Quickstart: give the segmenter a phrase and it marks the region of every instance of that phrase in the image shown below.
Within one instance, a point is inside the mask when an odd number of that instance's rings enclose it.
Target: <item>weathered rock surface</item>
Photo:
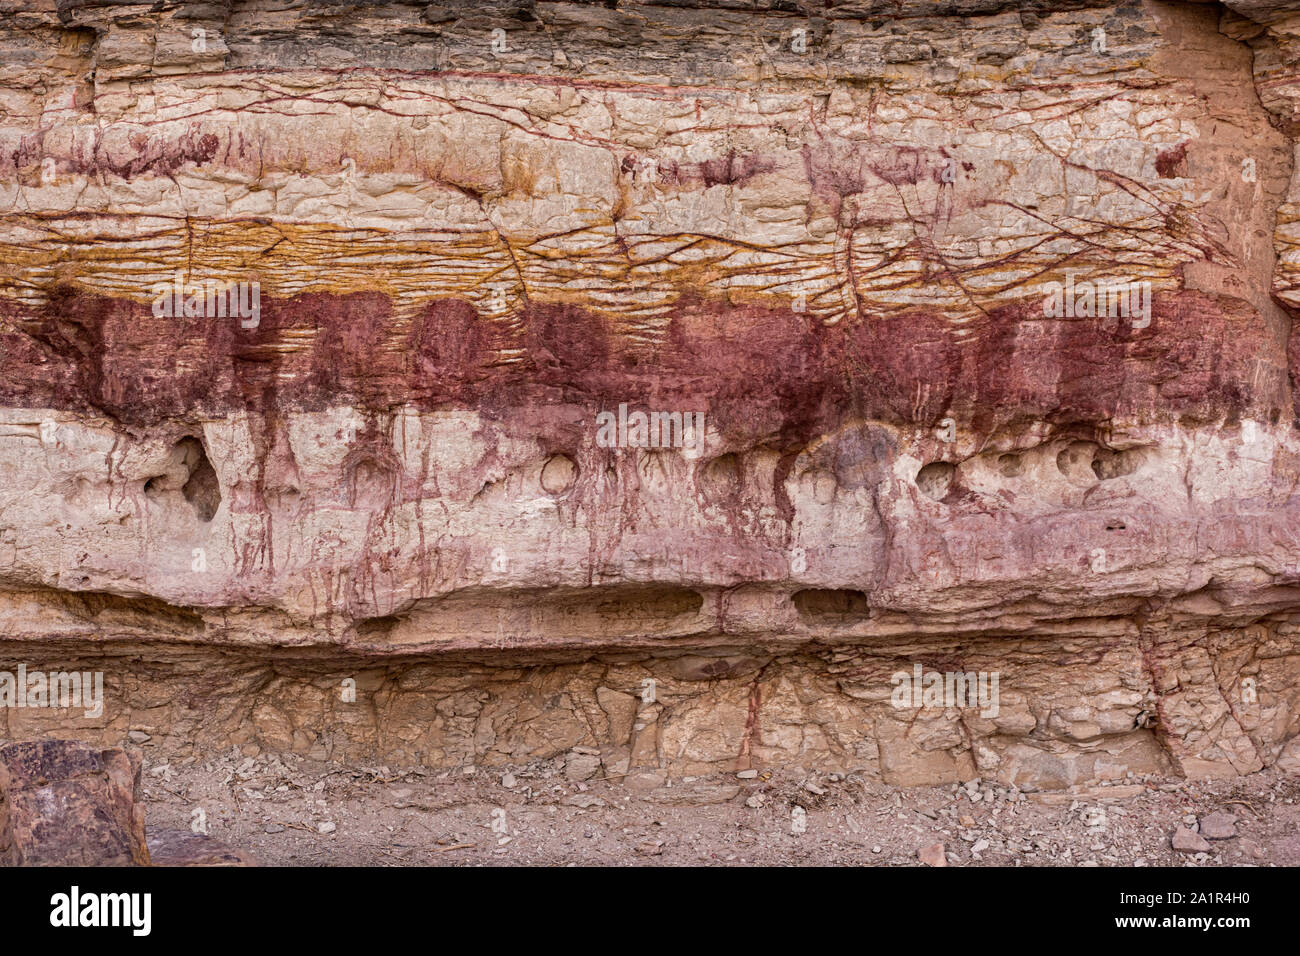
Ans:
[[[0,863],[12,866],[118,866],[149,865],[150,859],[145,837],[144,806],[138,800],[141,766],[139,758],[119,749],[100,750],[77,742],[52,740],[11,744],[0,747]]]
[[[243,867],[256,866],[256,862],[250,853],[229,847],[212,837],[185,830],[170,828],[152,828],[149,832],[147,841],[152,865],[157,866]]]
[[[1220,840],[1231,839],[1237,837],[1236,828],[1237,818],[1233,814],[1223,811],[1216,811],[1200,819],[1198,833],[1207,840]]]
[[[1174,850],[1182,852],[1199,853],[1210,852],[1211,846],[1207,840],[1193,831],[1185,827],[1178,827],[1172,837],[1172,845]]]
[[[947,862],[944,844],[940,843],[936,843],[922,848],[918,852],[918,859],[924,865],[934,867],[947,867]]]
[[[1198,777],[1300,767],[1300,454],[1292,319],[1300,303],[1300,190],[1292,161],[1300,128],[1300,17],[1287,2],[1045,4],[1012,0],[792,3],[166,3],[0,0],[0,670],[103,671],[104,708],[0,706],[0,737],[71,735],[181,754],[235,746],[347,759],[499,765],[586,749],[582,773],[687,772],[782,763],[869,770],[899,785],[987,778],[1048,788],[1166,770]],[[704,449],[601,446],[595,416],[618,408],[705,413]],[[998,674],[998,705],[894,706],[895,675]],[[1050,314],[1049,283],[1150,283],[1149,314]],[[215,314],[217,283],[258,283],[256,315]],[[154,287],[177,277],[191,314],[157,315]]]

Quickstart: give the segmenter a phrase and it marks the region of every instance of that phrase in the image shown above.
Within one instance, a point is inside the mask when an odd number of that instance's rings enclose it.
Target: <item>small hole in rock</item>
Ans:
[[[149,499],[165,506],[177,491],[194,509],[199,519],[205,523],[211,521],[221,503],[221,495],[216,473],[207,456],[201,441],[193,436],[187,436],[175,444],[170,452],[166,472],[149,478],[142,488]]]
[[[1061,474],[1078,482],[1091,482],[1096,475],[1093,467],[1094,459],[1098,449],[1094,443],[1086,441],[1074,441],[1057,454],[1057,467]]]
[[[921,468],[916,477],[916,483],[923,494],[935,500],[940,500],[946,496],[955,475],[956,468],[952,463],[939,461],[930,463]]]
[[[858,590],[834,589],[805,589],[792,594],[792,601],[800,618],[814,622],[824,622],[831,619],[865,618],[871,610],[865,592]]]
[[[196,449],[197,460],[191,467],[189,478],[181,488],[183,496],[194,508],[200,520],[206,523],[213,519],[221,503],[221,496],[217,475],[201,444],[196,439],[186,439],[192,441]]]
[[[540,477],[540,482],[543,488],[548,494],[557,495],[562,494],[572,488],[578,477],[578,467],[575,461],[567,455],[558,454],[550,457],[543,465]]]
[[[1102,448],[1097,450],[1091,464],[1092,471],[1099,480],[1106,480],[1131,474],[1136,470],[1141,463],[1140,453],[1135,450],[1129,450],[1117,452]]]
[[[726,453],[714,459],[707,464],[704,470],[704,480],[707,491],[716,496],[723,496],[736,492],[741,480],[740,464],[736,455],[732,453]]]

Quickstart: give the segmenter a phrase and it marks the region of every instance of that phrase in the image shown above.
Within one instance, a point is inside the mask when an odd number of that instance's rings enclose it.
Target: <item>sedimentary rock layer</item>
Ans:
[[[77,732],[117,744],[133,728],[176,752],[236,745],[351,759],[493,764],[595,749],[609,774],[633,765],[698,770],[763,761],[870,769],[899,784],[984,776],[1050,786],[1161,768],[1201,776],[1299,764],[1300,459],[1291,317],[1300,303],[1294,148],[1300,129],[1300,16],[1279,3],[797,2],[163,3],[6,0],[0,13],[0,669],[104,671],[105,711],[0,707],[4,735]],[[1000,708],[896,705],[896,674],[998,674]],[[601,412],[703,413],[703,435],[683,449],[600,439]]]

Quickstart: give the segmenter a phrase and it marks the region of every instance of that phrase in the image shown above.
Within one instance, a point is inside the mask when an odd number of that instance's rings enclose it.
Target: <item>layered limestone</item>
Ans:
[[[1300,132],[1300,17],[1284,3],[786,2],[178,3],[0,0],[0,704],[7,672],[103,672],[104,707],[0,707],[0,737],[71,736],[117,746],[133,731],[161,752],[188,755],[234,746],[394,764],[499,765],[565,756],[590,773],[697,772],[776,764],[864,770],[903,785],[984,777],[1048,788],[1151,772],[1222,776],[1300,764],[1300,456],[1291,319],[1300,302],[1295,145]],[[899,695],[913,674],[997,681],[997,700]],[[600,434],[601,413],[692,416],[700,434]]]

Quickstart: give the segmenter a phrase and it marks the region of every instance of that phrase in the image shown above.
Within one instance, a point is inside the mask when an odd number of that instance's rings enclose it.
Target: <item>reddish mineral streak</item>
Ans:
[[[677,307],[659,344],[641,347],[614,336],[600,317],[569,305],[529,304],[518,317],[517,332],[476,317],[472,305],[455,299],[432,302],[409,325],[395,322],[390,305],[380,294],[308,295],[287,301],[263,297],[260,327],[243,330],[236,319],[155,319],[146,305],[65,291],[36,313],[5,308],[0,400],[11,406],[97,411],[131,426],[241,411],[313,410],[349,403],[378,412],[407,402],[420,409],[463,408],[494,410],[544,404],[575,404],[601,410],[627,400],[672,409],[702,408],[725,434],[739,442],[767,439],[796,445],[853,417],[930,427],[949,414],[985,433],[1017,417],[1098,424],[1121,413],[1170,419],[1255,414],[1278,420],[1277,390],[1260,384],[1259,364],[1285,365],[1244,303],[1194,292],[1154,295],[1149,328],[1129,329],[1114,319],[1046,319],[1037,305],[998,310],[957,332],[941,315],[905,313],[830,327],[790,311],[695,301]],[[280,349],[287,332],[314,330],[310,345]],[[511,348],[523,348],[524,360],[503,365],[497,355]]]

